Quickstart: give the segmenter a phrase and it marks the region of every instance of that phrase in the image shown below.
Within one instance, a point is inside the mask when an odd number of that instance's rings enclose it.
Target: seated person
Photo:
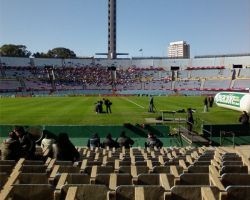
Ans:
[[[109,147],[110,148],[111,148],[116,147],[114,148],[118,147],[118,143],[114,140],[112,139],[112,135],[109,133],[104,140],[102,144],[103,148]]]
[[[123,147],[124,146],[126,148],[130,148],[134,143],[134,142],[130,137],[126,136],[125,131],[122,131],[119,138],[118,137],[117,142],[119,147]]]
[[[67,133],[60,133],[58,136],[57,141],[56,143],[52,145],[53,154],[53,158],[56,158],[57,160],[66,161],[70,161],[74,162],[79,160],[80,159],[80,155],[76,148],[75,147],[70,141]]]
[[[16,135],[13,131],[11,133],[10,131],[8,138],[3,141],[1,151],[2,154],[1,157],[2,160],[14,160],[18,161],[21,156],[21,146],[17,136]]]
[[[152,148],[156,147],[157,148],[162,148],[163,144],[162,141],[161,141],[157,138],[156,137],[153,133],[148,133],[148,137],[146,142],[145,143],[145,148],[147,147]]]
[[[90,147],[88,148],[93,147],[91,148],[100,147],[101,146],[100,139],[97,133],[96,133],[94,134],[93,134],[91,138],[88,140],[87,147]]]
[[[41,147],[43,151],[43,152],[47,150],[48,148],[50,152],[51,150],[52,152],[52,146],[55,142],[56,144],[55,136],[50,132],[46,130],[44,130],[43,133],[45,137],[42,139],[41,143]]]
[[[27,159],[33,159],[35,154],[36,149],[36,145],[35,142],[32,137],[31,134],[27,133],[22,126],[16,126],[13,131],[15,133],[19,140],[21,147],[21,151],[22,157],[26,158]]]

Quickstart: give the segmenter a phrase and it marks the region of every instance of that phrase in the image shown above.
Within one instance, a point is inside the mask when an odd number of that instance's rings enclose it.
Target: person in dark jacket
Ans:
[[[162,141],[159,140],[154,134],[150,132],[149,134],[148,132],[148,137],[146,142],[145,143],[145,147],[154,148],[154,147],[158,148],[162,148],[163,144]]]
[[[193,112],[191,108],[188,108],[187,113],[187,128],[189,132],[189,135],[192,131],[194,122],[193,116]]]
[[[124,146],[126,148],[130,148],[134,143],[134,142],[130,137],[126,136],[125,131],[122,131],[119,138],[117,140],[119,147],[123,147]]]
[[[106,113],[111,113],[111,108],[112,102],[108,99],[103,98],[104,103],[106,108]]]
[[[87,147],[90,147],[88,148],[93,147],[91,148],[100,147],[101,146],[100,139],[99,135],[96,133],[95,132],[89,140],[88,139]]]
[[[204,102],[203,100],[204,104],[204,112],[208,112],[208,97],[205,97]]]
[[[80,159],[80,155],[76,148],[75,147],[70,141],[67,133],[60,133],[58,136],[57,141],[56,143],[52,145],[53,154],[53,158],[56,158],[57,160],[66,161],[70,161],[74,162],[79,160]]]
[[[149,107],[148,112],[152,112],[153,114],[154,110],[154,101],[153,96],[150,96],[149,105]]]
[[[102,144],[103,149],[104,148],[108,147],[111,148],[116,147],[114,148],[118,147],[118,143],[114,140],[112,139],[112,135],[109,133],[104,140]]]
[[[214,99],[214,97],[213,96],[209,96],[208,100],[209,102],[209,107],[213,107]]]
[[[239,122],[244,125],[248,125],[249,123],[249,116],[246,111],[243,111],[239,118]]]
[[[34,159],[35,152],[36,150],[36,146],[35,142],[30,134],[26,132],[22,126],[16,126],[13,131],[15,133],[19,140],[21,148],[21,152],[22,156],[23,157],[27,159]]]
[[[14,160],[18,161],[21,156],[21,146],[17,136],[16,135],[14,131],[10,132],[8,138],[3,141],[1,151],[2,154],[1,157],[2,160]]]

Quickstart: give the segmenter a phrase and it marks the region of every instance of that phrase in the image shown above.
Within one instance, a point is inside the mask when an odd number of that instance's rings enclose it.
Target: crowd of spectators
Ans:
[[[94,65],[76,66],[47,67],[49,66],[41,67],[29,66],[25,67],[1,66],[1,74],[4,79],[12,79],[20,82],[19,87],[15,88],[11,88],[11,90],[21,91],[38,91],[61,90],[91,90],[95,89],[102,90],[109,90],[113,89],[120,90],[142,90],[181,89],[195,89],[199,90],[202,84],[201,80],[192,80],[193,77],[191,73],[190,80],[188,77],[188,70],[184,70],[186,79],[178,78],[173,89],[169,83],[172,83],[171,71],[167,71],[162,68],[149,67],[141,68],[134,66],[126,68],[124,67],[117,67],[115,71],[110,71],[108,67],[98,64]],[[205,80],[203,89],[214,89],[218,88],[223,89],[228,89],[230,86],[230,80],[231,76],[229,76],[227,80]],[[201,77],[208,77],[209,74],[214,76],[225,71],[230,71],[227,69],[207,69],[205,70],[192,70],[193,73],[203,73]],[[7,87],[0,90],[9,90]],[[221,88],[221,85],[225,85],[226,86]],[[242,86],[236,86],[239,88]]]
[[[1,160],[19,160],[20,158],[31,159],[29,160],[36,159],[36,142],[31,134],[25,131],[24,127],[20,126],[16,126],[9,134],[8,138],[4,140],[1,146]],[[80,160],[80,155],[75,146],[71,142],[67,133],[59,133],[59,135],[55,135],[47,130],[43,130],[43,138],[41,141],[41,147],[43,152],[48,151],[47,155],[58,160],[69,161],[74,162]],[[121,148],[123,147],[128,148],[132,147],[134,143],[133,139],[126,135],[125,131],[122,131],[119,137],[114,140],[109,132],[105,138],[102,143],[98,134],[99,133],[94,133],[87,143],[86,146],[90,148],[94,148],[98,147],[105,148],[107,147],[112,148]],[[154,148],[161,148],[164,144],[152,133],[148,133],[148,137],[145,143],[145,147]]]

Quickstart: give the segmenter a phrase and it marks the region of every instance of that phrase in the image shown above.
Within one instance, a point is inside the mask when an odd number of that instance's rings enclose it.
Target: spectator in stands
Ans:
[[[154,101],[153,96],[150,96],[149,107],[148,112],[154,112]]]
[[[53,154],[53,158],[56,158],[57,160],[66,161],[70,161],[74,162],[79,160],[80,159],[80,155],[76,148],[75,147],[70,141],[67,133],[60,133],[58,136],[57,141],[56,143],[52,145]]]
[[[13,131],[17,136],[19,140],[21,147],[21,153],[22,157],[26,158],[27,159],[34,159],[36,149],[36,145],[35,142],[30,134],[26,132],[22,126],[16,126]]]
[[[117,140],[119,147],[123,147],[124,146],[126,148],[130,148],[134,143],[134,142],[130,137],[126,136],[125,131],[122,131],[119,138]]]
[[[204,112],[208,112],[208,97],[205,97],[204,102],[203,100],[204,104]]]
[[[88,141],[87,146],[90,148],[100,147],[101,146],[100,139],[99,135],[96,133],[94,133],[90,139]]]
[[[113,148],[113,147],[117,148],[118,147],[118,143],[114,140],[112,139],[112,135],[109,133],[104,140],[102,144],[103,148],[110,147],[108,148]]]
[[[159,140],[153,133],[149,132],[148,135],[147,141],[145,143],[145,148],[147,147],[152,148],[156,148],[154,147],[158,148],[162,148],[163,144],[162,141]]]
[[[244,125],[248,125],[249,123],[249,116],[247,112],[245,111],[244,110],[240,116],[239,121],[239,122]]]
[[[1,151],[1,159],[4,160],[15,160],[17,161],[21,156],[21,146],[17,136],[15,133],[16,132],[12,132],[14,131],[10,132],[8,138],[3,141]]]
[[[56,143],[55,137],[52,133],[47,130],[45,130],[43,131],[44,137],[41,142],[41,147],[44,152],[46,150],[49,149],[49,151],[52,151],[52,145]]]
[[[190,135],[192,132],[194,121],[193,116],[193,112],[191,108],[188,108],[187,111],[187,128],[189,132]]]

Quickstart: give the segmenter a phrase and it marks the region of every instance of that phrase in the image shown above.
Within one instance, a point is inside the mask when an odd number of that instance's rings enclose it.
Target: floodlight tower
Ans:
[[[106,53],[97,53],[94,55],[106,55],[108,59],[112,60],[117,58],[117,56],[121,55],[125,56],[130,54],[127,53],[117,53],[116,48],[116,33],[117,35],[116,28],[116,19],[117,15],[116,14],[117,0],[108,0],[108,52]]]
[[[116,59],[117,56],[116,51],[116,0],[108,0],[108,58],[111,59]]]

